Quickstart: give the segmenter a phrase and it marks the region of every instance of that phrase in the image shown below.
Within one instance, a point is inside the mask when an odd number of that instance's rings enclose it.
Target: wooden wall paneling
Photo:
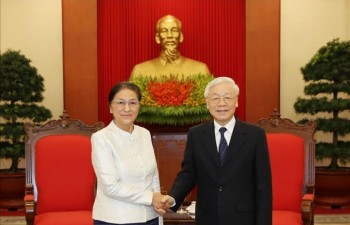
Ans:
[[[273,109],[275,108],[279,110],[280,106],[280,0],[246,0],[246,102],[246,121],[254,123],[259,119],[269,117]]]
[[[64,101],[64,109],[68,111],[72,118],[77,118],[88,123],[94,123],[98,121],[98,112],[97,69],[97,0],[62,0],[63,46]]]

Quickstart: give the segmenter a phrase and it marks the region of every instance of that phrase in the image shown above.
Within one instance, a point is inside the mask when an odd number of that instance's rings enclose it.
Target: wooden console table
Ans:
[[[163,217],[164,221],[164,225],[194,225],[195,223],[195,219],[191,217],[188,213],[183,213],[167,212]]]
[[[183,160],[184,153],[187,139],[187,133],[156,133],[152,135],[152,140],[156,156],[162,194],[167,194],[172,186],[177,174],[181,169],[181,164]],[[196,189],[187,196],[185,201],[189,203],[196,200]]]

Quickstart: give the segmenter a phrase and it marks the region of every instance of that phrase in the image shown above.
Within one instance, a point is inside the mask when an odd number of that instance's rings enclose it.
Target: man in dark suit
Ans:
[[[189,128],[182,167],[175,180],[173,186],[168,194],[174,198],[176,203],[171,209],[176,212],[193,187],[197,185],[197,193],[195,215],[196,225],[272,225],[272,187],[270,163],[266,136],[264,130],[253,125],[241,121],[233,115],[238,105],[239,88],[231,78],[225,77],[217,77],[207,85],[204,95],[206,99],[207,108],[215,120]]]

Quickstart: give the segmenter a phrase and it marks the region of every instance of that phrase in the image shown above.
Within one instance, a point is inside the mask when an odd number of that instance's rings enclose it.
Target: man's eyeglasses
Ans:
[[[138,105],[139,107],[139,101],[137,100],[133,100],[127,101],[120,99],[116,100],[113,100],[112,103],[114,103],[117,107],[119,109],[124,109],[127,104],[128,104],[128,105],[131,109],[135,109]]]
[[[218,105],[220,103],[221,99],[222,99],[225,104],[229,105],[233,105],[235,102],[236,97],[235,99],[235,97],[231,97],[227,96],[223,97],[216,96],[216,97],[209,98],[209,102],[214,105]]]

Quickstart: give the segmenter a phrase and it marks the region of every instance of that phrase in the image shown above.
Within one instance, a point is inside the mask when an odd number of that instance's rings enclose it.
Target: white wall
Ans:
[[[280,85],[281,90],[280,94],[281,116],[291,118],[296,120],[302,118],[302,115],[296,115],[293,106],[298,96],[304,96],[303,91],[305,84],[302,78],[300,68],[305,65],[309,61],[319,48],[335,38],[340,38],[340,40],[350,40],[350,0],[281,0],[281,68],[280,72],[281,76]]]
[[[281,0],[281,50],[280,85],[281,113],[282,117],[289,118],[295,121],[305,117],[306,115],[296,114],[293,107],[297,97],[305,97],[303,90],[305,85],[300,70],[313,56],[317,52],[319,48],[335,38],[340,38],[340,40],[350,40],[350,0]],[[331,140],[331,135],[327,135],[317,132],[316,135],[316,140]],[[350,135],[346,135],[345,139],[350,140]]]
[[[7,49],[18,50],[28,58],[32,60],[31,65],[37,68],[39,74],[43,76],[45,88],[43,105],[51,111],[55,120],[63,111],[63,80],[62,35],[62,13],[61,0],[0,0],[0,53],[4,53]],[[8,167],[8,161],[1,161],[0,168]],[[20,166],[23,167],[24,163],[22,159]]]
[[[31,65],[37,68],[39,74],[43,76],[45,88],[43,105],[53,112],[53,118],[57,118],[63,111],[63,80],[62,35],[62,15],[61,0],[0,0],[0,49],[1,53],[5,52],[7,49],[18,50],[28,58],[32,60]]]

